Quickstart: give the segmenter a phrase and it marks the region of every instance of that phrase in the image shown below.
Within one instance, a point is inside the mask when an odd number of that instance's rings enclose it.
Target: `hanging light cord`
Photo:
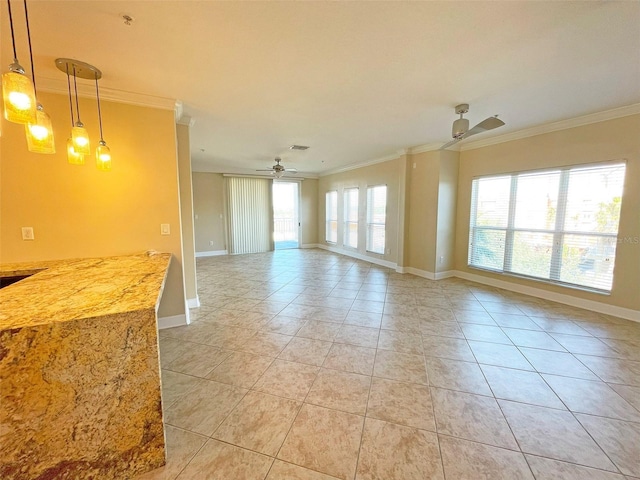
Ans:
[[[76,106],[76,110],[78,118],[78,123],[81,123],[79,107],[78,95],[77,88],[77,78],[76,74],[75,65],[73,65],[74,88],[75,92]]]
[[[67,62],[66,65],[66,71],[68,83],[68,87],[69,99],[71,116],[72,128],[75,126],[73,112],[73,105],[71,93],[71,86],[69,72],[69,66]]]
[[[16,47],[15,40],[13,23],[12,19],[12,15],[11,4],[10,0],[7,0],[9,17],[11,29],[11,33],[13,49],[14,61],[16,63],[18,63]]]
[[[102,127],[101,110],[99,93],[98,82],[98,77],[96,73],[95,79],[96,91],[97,103],[99,118],[99,124],[101,141],[103,141],[103,132]]]
[[[29,20],[27,6],[27,0],[24,0],[24,6],[26,22],[26,26],[28,39],[29,51],[31,66],[32,80],[34,87],[34,92],[37,96],[36,81],[34,69],[34,66],[31,41],[30,32]]]

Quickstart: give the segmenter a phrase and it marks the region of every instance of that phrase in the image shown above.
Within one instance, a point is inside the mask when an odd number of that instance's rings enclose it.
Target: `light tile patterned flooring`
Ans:
[[[167,465],[139,479],[310,480],[350,479],[367,480],[456,479],[621,480],[640,477],[640,324],[457,279],[430,281],[320,250],[291,250],[265,254],[198,259],[200,308],[192,310],[192,325],[160,331],[163,396],[168,452]]]

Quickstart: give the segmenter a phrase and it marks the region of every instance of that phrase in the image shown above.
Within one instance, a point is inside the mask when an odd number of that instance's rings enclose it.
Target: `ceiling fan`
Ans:
[[[469,128],[469,120],[464,118],[463,115],[469,111],[469,104],[460,104],[455,107],[455,113],[460,115],[460,118],[454,121],[452,131],[453,140],[441,146],[440,150],[445,149],[470,136],[490,130],[503,126],[505,123],[501,120],[497,118],[497,115],[489,117],[470,129]]]
[[[297,173],[297,169],[291,168],[286,168],[280,164],[281,160],[281,157],[276,157],[275,160],[276,164],[269,169],[261,169],[255,170],[261,172],[268,172],[276,178],[281,178],[286,173],[290,173],[294,174]]]

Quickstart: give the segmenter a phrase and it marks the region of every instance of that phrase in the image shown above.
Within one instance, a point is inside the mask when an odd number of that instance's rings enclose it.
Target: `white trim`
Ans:
[[[322,177],[338,173],[340,173],[365,167],[398,159],[402,155],[396,154],[389,155],[375,159],[345,166],[327,170],[318,174],[319,177]]]
[[[464,143],[460,147],[461,151],[471,150],[492,145],[521,139],[543,134],[610,120],[640,113],[640,103],[636,103],[631,105],[604,111],[572,118],[555,122],[544,124],[510,133],[506,134]]]
[[[361,254],[355,251],[351,251],[336,247],[323,244],[318,244],[318,248],[330,251],[339,254],[347,256],[372,263],[392,269],[396,269],[396,263],[376,258]]]
[[[187,115],[182,115],[181,111],[180,113],[180,118],[179,116],[176,120],[176,124],[192,127],[196,124],[196,120],[191,117]],[[176,112],[178,112],[178,107],[176,107]]]
[[[199,298],[196,294],[196,297],[194,298],[187,299],[187,307],[190,308],[196,308],[200,307],[200,303]]]
[[[119,103],[177,111],[181,108],[181,102],[175,99],[130,92],[115,89],[106,87],[100,87],[100,99]],[[68,96],[68,86],[65,78],[56,79],[46,78],[38,78],[38,89],[44,91]],[[92,83],[78,82],[78,96],[82,97],[95,98],[95,84]]]
[[[452,270],[448,270],[448,271],[439,272],[435,273],[435,278],[436,280],[440,280],[455,277],[456,275],[456,271]]]
[[[160,330],[174,327],[187,325],[189,324],[188,317],[188,313],[177,315],[172,316],[161,317],[157,319],[158,329]]]
[[[485,276],[462,271],[454,271],[455,276],[461,278],[483,284],[531,296],[597,312],[623,318],[634,321],[640,322],[640,311],[626,308],[586,299],[579,298],[569,295],[550,291],[497,279]]]
[[[195,255],[196,258],[206,257],[217,256],[226,255],[228,254],[228,250],[219,250],[215,251],[208,251],[196,252]]]
[[[400,273],[406,273],[414,275],[431,280],[436,280],[436,275],[432,272],[423,270],[412,267],[404,267],[402,272]]]
[[[416,146],[409,149],[409,153],[412,155],[426,152],[439,150],[442,145],[447,142],[440,142],[436,143],[432,143]],[[446,150],[459,150],[459,144],[454,144]]]
[[[320,244],[314,243],[310,244],[302,244],[300,248],[307,249],[316,248],[320,248]]]

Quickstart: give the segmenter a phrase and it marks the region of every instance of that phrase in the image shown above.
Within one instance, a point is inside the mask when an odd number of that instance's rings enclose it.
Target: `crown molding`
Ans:
[[[192,172],[197,173],[212,173],[248,176],[264,178],[275,178],[273,176],[259,173],[256,169],[233,167],[219,165],[200,160],[192,160]],[[300,171],[288,177],[281,177],[284,179],[289,178],[293,180],[298,179],[298,180],[306,178],[313,179],[318,179],[318,174]]]
[[[191,117],[187,115],[182,115],[176,119],[176,123],[180,125],[183,125],[191,127],[195,126],[196,120]]]
[[[409,148],[409,154],[415,154],[423,153],[438,150],[444,144],[439,142],[437,143],[431,143],[417,146]],[[458,144],[457,144],[447,149],[448,150],[459,150]]]
[[[182,104],[179,100],[161,97],[124,91],[110,88],[100,87],[100,98],[103,100],[145,107],[156,108],[166,110],[177,111],[182,108]],[[68,96],[68,87],[67,83],[64,79],[38,78],[38,87],[39,90]],[[96,94],[94,84],[88,84],[83,82],[77,84],[78,92],[78,96],[88,98],[95,98]]]
[[[398,159],[401,154],[397,153],[395,154],[389,155],[368,161],[363,162],[349,165],[328,170],[319,173],[318,176],[321,177],[344,172],[361,168],[368,166],[386,162],[389,161]]]
[[[461,151],[471,150],[484,147],[553,132],[577,127],[632,115],[640,114],[640,103],[630,105],[573,118],[545,124],[529,128],[506,134],[479,140],[463,143],[460,148]]]

